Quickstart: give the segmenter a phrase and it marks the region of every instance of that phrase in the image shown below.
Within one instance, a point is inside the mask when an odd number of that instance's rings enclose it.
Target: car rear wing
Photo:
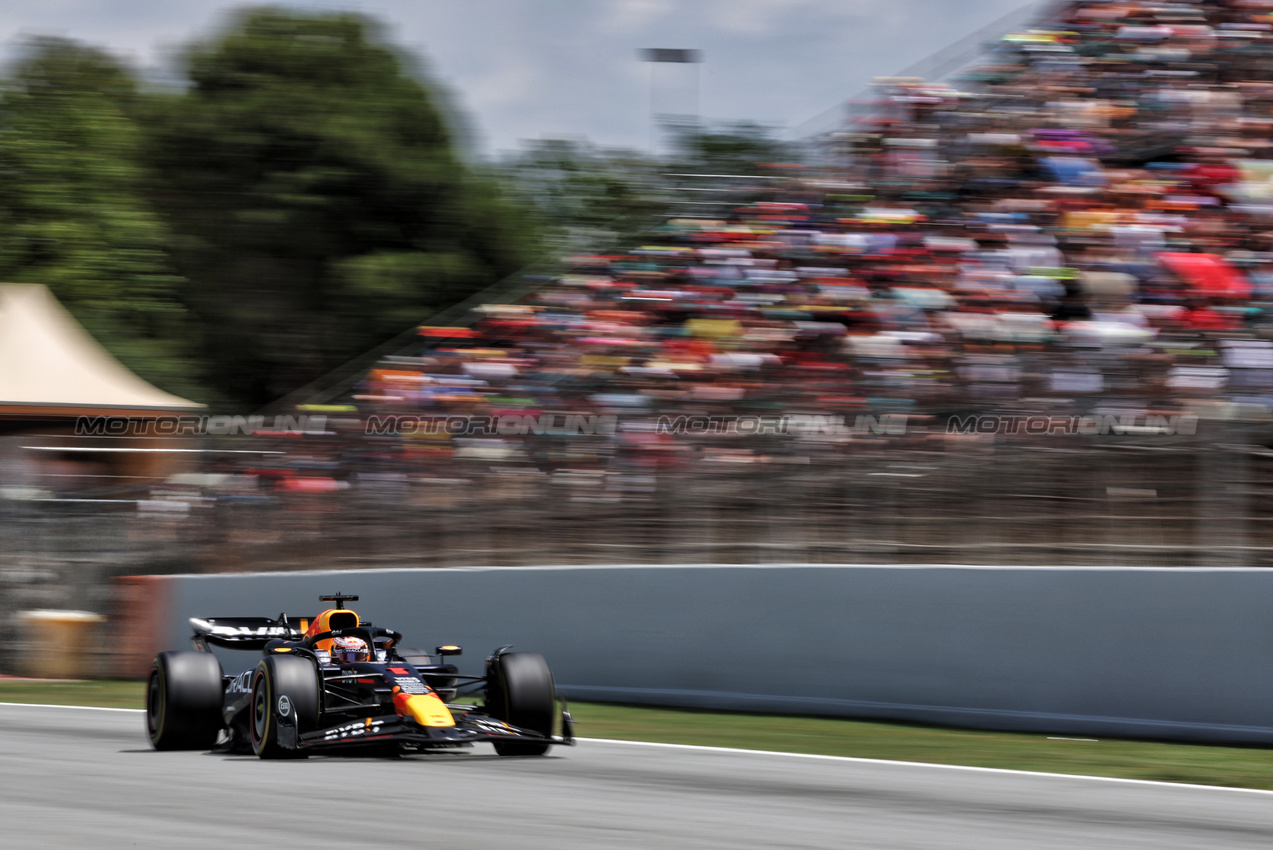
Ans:
[[[300,640],[303,636],[302,622],[310,618],[289,617],[281,613],[278,618],[248,617],[190,618],[194,633],[191,640],[197,650],[207,652],[209,645],[242,650],[262,650],[271,640]]]

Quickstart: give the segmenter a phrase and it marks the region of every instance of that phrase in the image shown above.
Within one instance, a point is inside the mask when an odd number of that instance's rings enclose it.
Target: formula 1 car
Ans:
[[[340,750],[391,752],[448,750],[490,741],[499,755],[544,755],[553,744],[574,744],[571,714],[557,695],[549,668],[540,654],[497,649],[486,660],[485,676],[462,676],[445,657],[461,654],[458,646],[438,646],[432,655],[400,649],[401,633],[366,622],[343,604],[359,597],[337,594],[320,598],[336,604],[313,618],[191,618],[195,651],[163,652],[155,658],[147,681],[146,720],[149,741],[156,750],[201,749],[253,753],[262,758],[306,757],[309,753]],[[263,656],[254,668],[236,676],[223,675],[221,664],[208,646],[261,651]],[[481,694],[478,704],[455,704],[461,696]]]

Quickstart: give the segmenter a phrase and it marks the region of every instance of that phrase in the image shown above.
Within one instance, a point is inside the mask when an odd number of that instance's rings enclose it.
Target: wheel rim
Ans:
[[[160,725],[162,701],[158,670],[152,670],[148,683],[147,694],[147,721],[148,731],[152,739],[157,735]]]
[[[268,689],[265,685],[264,677],[258,673],[254,685],[252,703],[252,735],[254,743],[259,746],[264,740],[268,723],[269,705]]]

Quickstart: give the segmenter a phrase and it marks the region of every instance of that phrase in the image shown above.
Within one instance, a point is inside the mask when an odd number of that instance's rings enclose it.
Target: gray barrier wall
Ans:
[[[1237,569],[790,566],[483,568],[172,576],[167,641],[170,648],[188,648],[190,616],[311,615],[320,610],[319,593],[358,593],[360,616],[405,633],[404,645],[430,649],[441,642],[463,644],[462,672],[480,673],[484,656],[502,643],[545,654],[561,689],[574,699],[901,719],[972,727],[1222,741],[1273,742],[1273,571]],[[255,662],[250,653],[219,653],[229,673]]]

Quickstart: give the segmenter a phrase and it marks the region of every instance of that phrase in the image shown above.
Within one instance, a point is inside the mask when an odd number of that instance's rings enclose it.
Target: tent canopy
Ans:
[[[70,413],[87,410],[176,412],[193,410],[204,406],[163,391],[141,379],[112,356],[71,315],[42,284],[0,285],[0,411],[15,413],[38,410]]]

